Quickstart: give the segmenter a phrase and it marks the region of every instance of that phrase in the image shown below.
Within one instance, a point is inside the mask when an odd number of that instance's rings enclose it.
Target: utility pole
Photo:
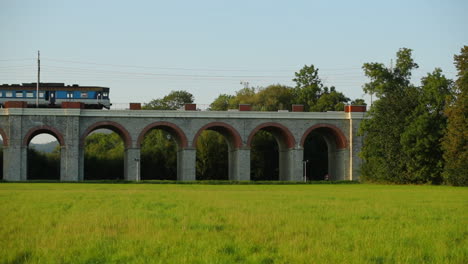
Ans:
[[[38,49],[38,57],[37,62],[38,68],[37,77],[36,94],[36,108],[38,108],[39,102],[39,94],[40,78],[40,52]]]

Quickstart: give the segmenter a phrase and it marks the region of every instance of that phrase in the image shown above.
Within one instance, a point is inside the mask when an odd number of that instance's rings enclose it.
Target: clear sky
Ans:
[[[414,82],[419,84],[419,79],[438,66],[451,78],[455,78],[453,55],[458,53],[463,45],[468,45],[468,0],[425,1],[401,0],[385,1],[265,1],[261,0],[211,1],[110,1],[86,0],[74,1],[0,0],[0,83],[36,82],[36,51],[41,50],[41,81],[111,87],[111,100],[115,103],[144,102],[167,95],[171,90],[186,90],[193,94],[197,104],[209,104],[221,93],[233,94],[242,87],[241,80],[255,87],[278,83],[293,86],[292,77],[304,65],[313,64],[320,69],[319,74],[327,86],[334,86],[352,99],[363,97],[362,86],[366,81],[361,68],[364,62],[381,62],[389,65],[400,47],[413,48],[413,56],[421,68],[414,73]]]

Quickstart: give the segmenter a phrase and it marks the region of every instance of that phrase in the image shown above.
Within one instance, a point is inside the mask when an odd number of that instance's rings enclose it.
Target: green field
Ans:
[[[55,183],[0,183],[0,263],[468,263],[468,189],[443,186],[397,186],[356,184],[350,185],[186,185],[164,184],[77,184]]]

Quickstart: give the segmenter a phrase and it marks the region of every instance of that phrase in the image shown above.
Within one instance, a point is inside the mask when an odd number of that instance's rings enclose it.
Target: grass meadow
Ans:
[[[265,263],[468,263],[468,189],[444,186],[411,186],[355,184],[349,185],[212,185],[49,183],[0,183],[0,263]]]

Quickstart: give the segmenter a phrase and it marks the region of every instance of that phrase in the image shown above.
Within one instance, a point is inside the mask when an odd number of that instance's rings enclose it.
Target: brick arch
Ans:
[[[230,125],[223,122],[212,122],[208,124],[207,124],[198,130],[192,142],[192,147],[196,147],[196,143],[201,133],[205,130],[212,130],[220,133],[224,136],[229,138],[228,139],[230,143],[233,148],[238,148],[242,147],[242,140],[240,135],[236,129]]]
[[[49,134],[55,137],[58,141],[61,147],[65,145],[64,137],[58,130],[53,127],[45,125],[42,126],[35,127],[31,129],[30,129],[26,135],[23,139],[23,147],[27,147],[32,139],[33,138],[38,135],[44,133]]]
[[[255,128],[250,134],[248,138],[247,145],[249,147],[251,147],[251,144],[256,133],[260,130],[265,130],[268,132],[273,132],[277,134],[280,134],[283,139],[283,142],[287,148],[294,148],[295,145],[295,141],[294,137],[290,131],[287,127],[281,124],[272,122],[268,122],[260,125]]]
[[[170,133],[171,135],[175,135],[176,140],[179,145],[179,148],[184,148],[188,147],[188,142],[185,134],[178,126],[174,124],[169,122],[165,122],[161,121],[162,122],[158,122],[152,123],[146,126],[139,135],[139,136],[137,140],[137,146],[140,147],[143,141],[145,136],[150,130],[155,129],[161,129],[165,131]]]
[[[0,134],[2,138],[3,144],[3,146],[6,146],[4,147],[8,146],[9,140],[8,142],[8,138],[6,134],[2,128],[0,128]]]
[[[305,140],[312,131],[318,129],[324,129],[330,132],[330,133],[333,137],[335,140],[336,145],[337,149],[342,149],[346,148],[348,144],[345,136],[341,130],[337,127],[333,125],[329,124],[316,124],[306,130],[301,139],[301,147],[304,147]]]
[[[112,131],[117,133],[122,139],[126,148],[130,148],[132,142],[131,137],[129,133],[121,124],[111,121],[100,121],[89,126],[81,136],[80,139],[80,146],[84,146],[85,138],[93,131],[99,129],[107,129],[112,130]]]

